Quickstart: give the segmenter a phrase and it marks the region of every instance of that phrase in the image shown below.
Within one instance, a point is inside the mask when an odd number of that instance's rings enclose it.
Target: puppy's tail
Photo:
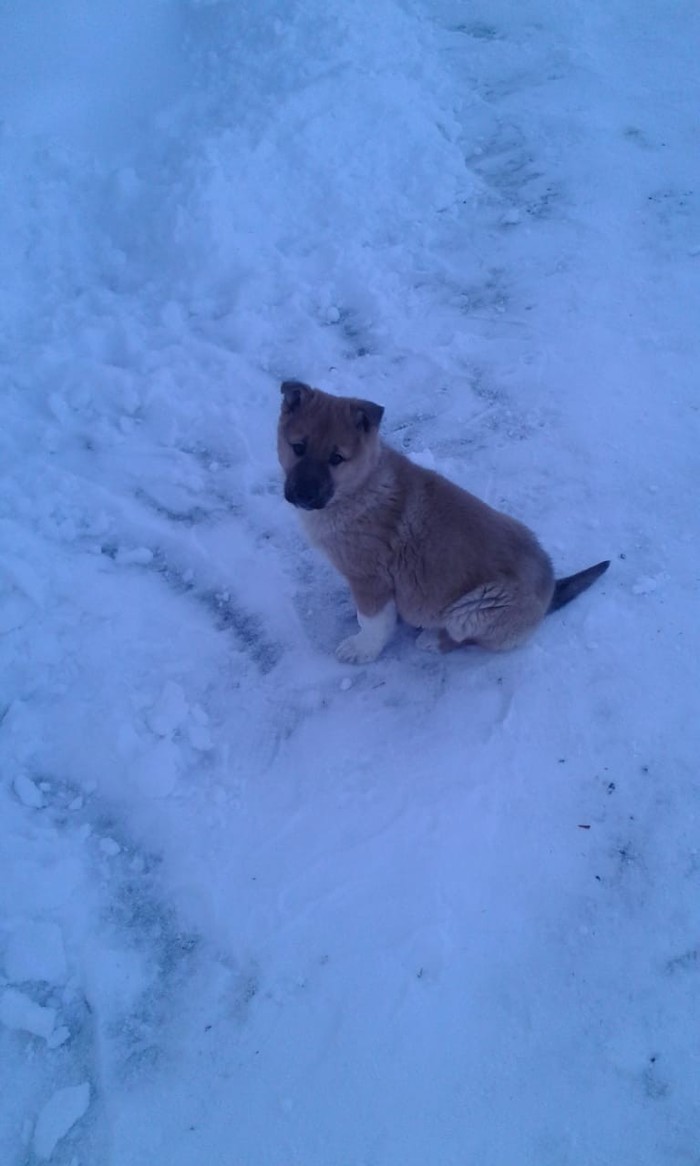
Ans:
[[[603,575],[610,565],[610,561],[606,560],[570,576],[556,581],[553,596],[547,614],[554,612],[567,604],[592,585],[599,577]]]

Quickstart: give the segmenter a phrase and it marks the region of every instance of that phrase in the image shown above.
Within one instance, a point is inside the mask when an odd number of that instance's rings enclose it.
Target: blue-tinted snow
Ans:
[[[1,13],[0,326],[2,377],[0,792],[0,1161],[109,1166],[696,1166],[700,1160],[699,951],[697,516],[700,214],[698,11],[693,3],[406,0],[164,4],[27,0]],[[274,441],[279,379],[288,375],[381,401],[389,441],[533,525],[563,572],[612,556],[607,578],[513,655],[424,657],[405,630],[376,665],[349,672],[332,655],[354,618],[343,583],[308,549],[280,491]]]

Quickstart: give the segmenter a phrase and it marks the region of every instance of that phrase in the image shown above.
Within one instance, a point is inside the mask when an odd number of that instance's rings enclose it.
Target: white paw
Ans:
[[[434,653],[441,653],[440,638],[440,629],[434,629],[430,628],[422,630],[415,641],[416,647],[423,651]]]
[[[369,663],[377,658],[381,649],[377,650],[377,643],[371,641],[360,633],[342,640],[336,649],[336,658],[343,663],[358,664]]]

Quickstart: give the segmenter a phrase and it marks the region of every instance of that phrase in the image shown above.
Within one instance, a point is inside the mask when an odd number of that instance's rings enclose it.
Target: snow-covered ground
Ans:
[[[700,887],[698,539],[700,308],[700,13],[694,0],[327,0],[21,1],[0,13],[0,204],[1,474],[0,1163],[8,1166],[452,1166],[697,1166],[700,1161]],[[385,404],[387,439],[532,525],[564,573],[612,557],[607,577],[514,654],[422,655],[405,629],[376,665],[349,670],[332,653],[354,622],[345,586],[306,544],[280,489],[274,441],[280,379],[289,375]]]

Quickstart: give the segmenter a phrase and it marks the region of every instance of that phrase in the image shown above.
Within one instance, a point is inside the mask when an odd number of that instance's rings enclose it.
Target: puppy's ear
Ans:
[[[384,412],[384,407],[369,401],[359,400],[355,402],[353,411],[354,415],[355,423],[358,429],[368,432],[372,429],[378,428],[382,419]]]
[[[310,386],[302,382],[292,380],[282,382],[280,389],[283,399],[282,407],[285,412],[293,412],[311,395],[313,391]]]

